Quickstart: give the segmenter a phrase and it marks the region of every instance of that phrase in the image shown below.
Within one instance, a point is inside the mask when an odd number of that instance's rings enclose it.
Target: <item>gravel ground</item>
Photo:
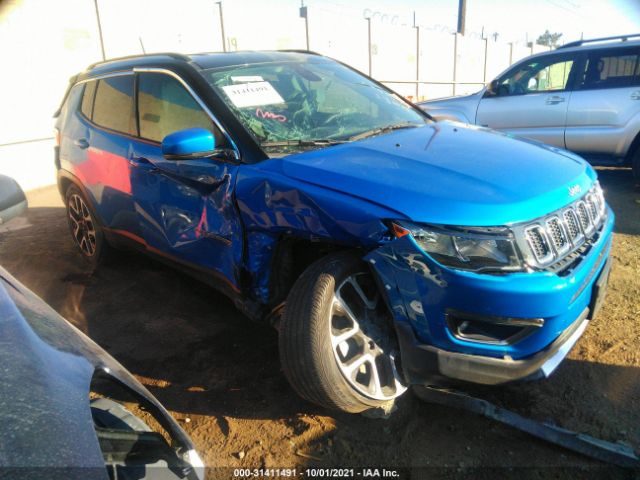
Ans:
[[[234,467],[302,468],[312,466],[414,468],[401,471],[402,476],[414,478],[586,478],[638,478],[634,473],[617,470],[470,413],[424,403],[407,394],[399,411],[387,420],[374,420],[359,416],[336,414],[302,401],[289,387],[279,368],[276,331],[247,321],[226,298],[194,280],[141,256],[123,254],[95,272],[88,270],[74,248],[67,229],[64,212],[55,187],[31,192],[27,219],[18,219],[8,231],[0,232],[0,263],[77,327],[87,333],[140,379],[181,422],[194,440],[209,469],[210,478],[232,478]],[[547,381],[475,392],[522,414],[612,441],[622,441],[640,450],[640,188],[634,186],[628,169],[600,169],[599,173],[608,200],[618,216],[613,250],[614,266],[606,305],[558,371]]]

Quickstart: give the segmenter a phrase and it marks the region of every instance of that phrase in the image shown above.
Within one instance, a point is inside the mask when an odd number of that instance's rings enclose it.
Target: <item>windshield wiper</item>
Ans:
[[[386,126],[377,128],[360,133],[348,138],[351,141],[355,141],[374,136],[390,132],[396,130],[411,128],[416,128],[420,125],[413,123],[401,123],[399,124]]]
[[[263,147],[297,146],[305,147],[320,146],[328,146],[346,143],[346,140],[321,139],[309,140],[295,139],[290,140],[276,141],[267,141],[259,143]]]

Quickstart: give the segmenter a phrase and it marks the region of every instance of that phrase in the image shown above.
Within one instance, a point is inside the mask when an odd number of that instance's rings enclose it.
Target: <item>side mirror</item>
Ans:
[[[499,80],[495,79],[488,84],[485,92],[485,96],[497,96],[498,94],[498,81]]]
[[[0,174],[0,226],[13,218],[23,213],[27,207],[27,201],[23,191],[16,181],[9,177]]]
[[[195,159],[209,157],[215,154],[215,138],[212,132],[203,128],[191,128],[172,133],[166,136],[161,143],[161,148],[163,156],[168,160],[182,160]]]

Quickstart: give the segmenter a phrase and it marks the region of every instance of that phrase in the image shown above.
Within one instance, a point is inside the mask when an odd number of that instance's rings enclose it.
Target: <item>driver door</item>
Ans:
[[[481,100],[477,111],[476,124],[541,141],[558,147],[565,148],[564,136],[572,83],[578,62],[575,55],[567,54],[555,54],[547,56],[531,58],[519,64],[498,80],[493,92],[487,91]]]
[[[166,73],[137,73],[137,109],[140,137],[130,149],[131,184],[142,235],[142,242],[150,252],[197,271],[206,278],[221,280],[218,284],[237,292],[239,283],[237,266],[241,263],[243,240],[241,227],[233,198],[233,190],[239,166],[236,162],[221,158],[199,158],[180,160],[168,160],[162,156],[161,140],[170,133],[196,127],[208,129],[214,134],[217,148],[225,149],[227,140],[201,105],[179,80]]]

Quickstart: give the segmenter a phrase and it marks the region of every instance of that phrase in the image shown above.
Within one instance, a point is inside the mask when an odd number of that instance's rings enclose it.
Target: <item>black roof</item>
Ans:
[[[245,51],[221,53],[199,53],[195,54],[161,53],[138,55],[112,59],[90,65],[82,76],[89,77],[117,71],[128,70],[135,67],[170,67],[176,65],[183,65],[187,63],[199,69],[204,69],[229,66],[280,61],[298,61],[305,62],[315,59],[321,60],[321,56],[313,52],[298,50],[283,50],[281,51]]]

